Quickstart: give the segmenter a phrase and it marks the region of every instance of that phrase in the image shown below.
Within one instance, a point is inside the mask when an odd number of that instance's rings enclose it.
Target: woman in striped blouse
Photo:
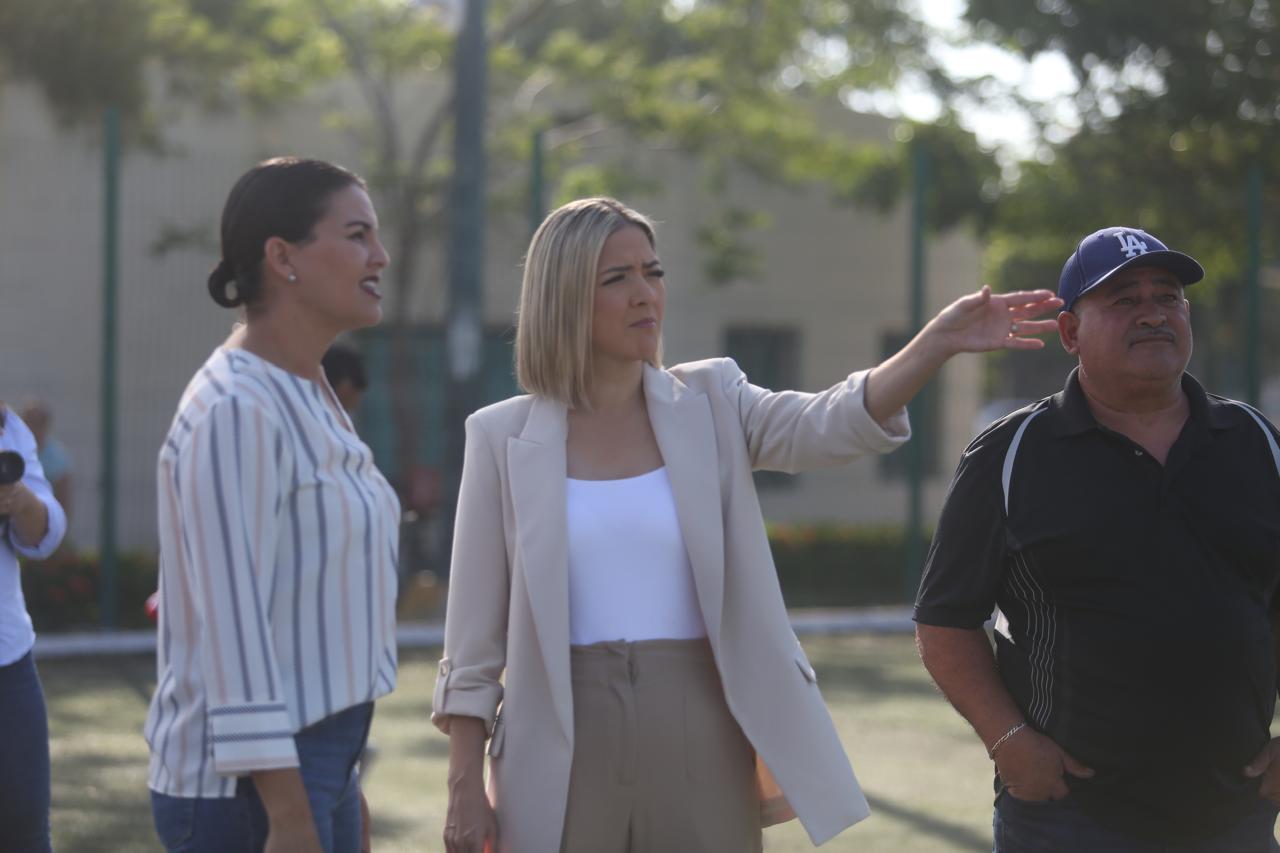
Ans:
[[[368,733],[374,700],[394,689],[396,674],[394,610],[399,504],[323,376],[320,357],[340,333],[380,321],[379,275],[389,260],[379,240],[376,215],[363,182],[350,172],[322,161],[282,158],[263,162],[240,178],[227,199],[221,224],[222,260],[209,278],[209,291],[218,305],[245,308],[245,320],[210,357],[187,386],[158,458],[161,608],[159,617],[158,683],[145,728],[151,751],[149,779],[157,833],[170,851],[355,851],[368,844],[355,765]]]

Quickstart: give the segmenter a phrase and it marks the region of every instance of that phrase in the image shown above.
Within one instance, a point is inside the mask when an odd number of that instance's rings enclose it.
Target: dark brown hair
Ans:
[[[351,185],[366,188],[360,177],[342,167],[320,160],[291,157],[279,157],[264,161],[245,173],[232,188],[224,206],[221,222],[221,260],[208,277],[208,291],[218,305],[229,308],[252,304],[262,296],[261,269],[266,241],[274,236],[295,244],[307,240],[317,222],[325,216],[331,195]]]

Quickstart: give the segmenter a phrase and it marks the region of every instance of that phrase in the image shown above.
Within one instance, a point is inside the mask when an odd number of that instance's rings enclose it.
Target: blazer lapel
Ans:
[[[568,562],[566,500],[566,452],[567,422],[565,405],[535,397],[527,422],[520,436],[508,438],[507,461],[519,546],[532,614],[557,713],[568,741],[572,742],[573,725],[569,646]]]
[[[694,392],[666,371],[645,366],[644,383],[649,416],[671,483],[679,524],[693,571],[696,591],[709,638],[717,650],[723,605],[724,581],[724,550],[722,506],[715,430],[709,402],[705,394]]]

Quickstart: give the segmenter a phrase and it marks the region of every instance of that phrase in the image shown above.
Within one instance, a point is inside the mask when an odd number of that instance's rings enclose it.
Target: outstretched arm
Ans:
[[[865,408],[876,422],[882,422],[907,405],[950,357],[961,352],[982,352],[1003,349],[1025,350],[1042,348],[1045,342],[1034,336],[1057,331],[1056,320],[1038,320],[1030,319],[1061,307],[1062,302],[1049,290],[1020,291],[996,295],[985,285],[981,290],[956,300],[938,314],[901,350],[873,369],[867,377],[865,392]]]

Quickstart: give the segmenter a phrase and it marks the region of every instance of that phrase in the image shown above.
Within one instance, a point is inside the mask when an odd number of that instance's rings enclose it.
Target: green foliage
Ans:
[[[1126,210],[1143,215],[1160,208],[1168,218],[1179,215],[1166,203],[1241,192],[1243,171],[1258,161],[1274,175],[1280,159],[1273,143],[1275,127],[1280,120],[1280,50],[1275,12],[1265,0],[1217,0],[1213,2],[1140,0],[1120,4],[1096,0],[1028,4],[1014,0],[971,0],[966,15],[983,38],[1000,42],[1030,57],[1043,50],[1062,51],[1081,85],[1072,102],[1083,122],[1083,131],[1054,149],[1055,158],[1045,173],[1076,189],[1087,188],[1095,205],[1117,206],[1127,196]],[[1027,186],[1035,195],[1046,190],[1043,180]],[[1054,121],[1047,111],[1038,116],[1046,126]],[[1047,197],[1042,212],[1061,199]],[[1206,221],[1225,207],[1213,199],[1217,208]]]
[[[582,184],[584,159],[597,168],[593,190],[618,194],[636,187],[625,176],[626,162],[599,162],[610,155],[588,148],[605,131],[695,155],[712,175],[731,165],[773,182],[828,185],[836,198],[890,204],[904,182],[883,178],[902,164],[880,146],[857,145],[819,116],[842,110],[837,97],[853,89],[887,88],[909,72],[936,78],[923,23],[894,0],[702,0],[686,4],[644,0],[493,0],[490,5],[490,143],[498,154],[514,151],[536,126],[548,130],[548,184],[554,197],[567,196],[560,184]],[[370,147],[369,172],[374,184],[397,198],[393,206],[429,218],[443,210],[442,175],[449,172],[447,137],[453,24],[436,5],[398,0],[129,0],[152,30],[183,43],[195,56],[189,67],[221,70],[207,83],[207,97],[240,95],[261,106],[288,103],[316,85],[346,76],[356,80],[369,109],[362,123],[344,115],[343,127],[362,126]],[[524,179],[523,161],[494,157],[493,194],[510,198]],[[936,138],[953,155],[956,141],[968,146],[965,174],[985,175],[992,167],[973,162],[977,149],[954,128]],[[952,224],[966,215],[961,204],[940,207],[939,224]],[[156,50],[148,41],[138,51]]]
[[[785,599],[790,607],[842,607],[908,603],[915,591],[908,589],[904,577],[903,531],[901,527],[854,527],[838,525],[770,524],[769,529],[770,544]],[[27,608],[38,631],[91,630],[100,627],[101,568],[95,554],[61,556],[27,565],[22,572]],[[121,628],[146,628],[152,624],[143,611],[144,601],[157,587],[157,566],[155,555],[133,552],[118,557],[116,589]]]
[[[141,67],[149,48],[144,0],[120,0],[116,3],[85,0],[51,3],[40,0],[8,0],[0,6],[0,58],[7,73],[17,78],[37,81],[62,120],[70,122],[113,102],[128,111],[137,111],[146,99]]]
[[[909,190],[913,177],[913,147],[922,149],[927,171],[925,178],[928,189],[925,200],[925,218],[927,227],[941,231],[965,222],[984,234],[993,224],[1001,191],[999,170],[992,157],[978,147],[972,134],[958,126],[952,116],[946,116],[935,124],[900,125],[898,134],[907,144],[881,152],[860,175],[860,179],[845,183],[841,189],[846,198],[887,211]],[[860,174],[851,170],[845,173]]]
[[[1232,143],[1241,153],[1264,149],[1262,129],[1280,120],[1280,92],[1277,88],[1277,17],[1271,3],[1264,0],[1136,0],[1119,4],[1108,0],[1055,0],[1031,4],[1017,0],[970,0],[966,15],[987,39],[998,40],[1028,56],[1050,49],[1063,52],[1083,84],[1075,101],[1089,127],[1108,127],[1120,114],[1141,110],[1149,120],[1163,122],[1166,133],[1187,127],[1192,119],[1252,133]]]
[[[40,88],[59,121],[69,127],[97,125],[105,107],[113,106],[121,112],[131,140],[149,146],[161,146],[160,119],[151,103],[159,77],[172,92],[205,106],[217,106],[221,75],[237,64],[233,40],[203,17],[191,15],[187,0],[7,0],[0,4],[0,76],[32,82]],[[228,4],[205,2],[211,8]]]
[[[555,196],[550,200],[553,207],[581,198],[605,195],[619,196],[625,198],[637,195],[648,195],[660,190],[653,181],[619,165],[583,164],[565,167],[560,174]]]
[[[757,277],[761,259],[750,238],[752,234],[770,225],[772,220],[765,212],[732,206],[720,211],[714,220],[709,221],[697,228],[696,239],[705,256],[704,268],[710,282],[714,284],[726,284]]]
[[[770,524],[769,530],[770,543],[784,597],[789,607],[846,607],[905,603],[913,600],[915,589],[909,589],[904,573],[904,533],[902,527],[855,527],[836,525],[806,525]],[[919,553],[925,553],[929,541],[924,539]]]
[[[1063,52],[1080,86],[1069,104],[1079,119],[1079,129],[1061,121],[1062,103],[1030,108],[1046,135],[1040,163],[1024,164],[1016,188],[1001,199],[992,234],[989,264],[992,280],[1003,289],[1055,285],[1063,262],[1081,237],[1108,224],[1144,227],[1200,259],[1209,275],[1188,294],[1195,305],[1198,342],[1195,369],[1212,384],[1238,384],[1239,326],[1238,306],[1246,272],[1247,246],[1246,191],[1250,169],[1259,168],[1265,178],[1262,259],[1265,264],[1280,255],[1275,218],[1280,212],[1280,148],[1274,144],[1280,120],[1280,38],[1274,6],[1264,0],[1134,0],[1055,0],[1033,3],[1016,0],[970,0],[966,16],[979,38],[996,42],[1030,57],[1046,49]],[[1273,366],[1280,352],[1270,339],[1266,355]]]
[[[855,144],[828,119],[843,110],[839,97],[854,89],[887,89],[908,73],[941,80],[927,49],[928,28],[897,0],[704,0],[689,2],[640,0],[490,0],[490,189],[498,210],[528,210],[525,190],[527,140],[535,126],[547,130],[547,186],[555,199],[586,191],[624,195],[661,191],[636,181],[620,147],[593,146],[606,135],[685,152],[701,160],[709,181],[721,181],[731,166],[768,181],[828,187],[836,199],[888,207],[905,187],[903,156],[880,145]],[[152,132],[159,125],[148,112],[147,70],[158,66],[168,87],[209,107],[241,97],[264,111],[297,102],[309,89],[339,78],[356,82],[368,108],[362,117],[346,113],[332,122],[368,142],[367,175],[392,208],[384,218],[400,233],[398,259],[444,230],[423,225],[446,214],[454,32],[444,5],[388,0],[14,0],[0,6],[0,57],[13,73],[37,79],[67,120],[93,119],[104,104],[115,103]],[[994,168],[955,126],[934,131],[916,130],[961,184],[941,192],[930,221],[944,227],[971,216],[967,205]],[[706,225],[708,246],[733,243],[762,223],[739,210]],[[729,270],[723,255],[707,259],[711,280],[752,273],[752,264]],[[402,290],[417,278],[414,263],[397,263],[391,274]]]

